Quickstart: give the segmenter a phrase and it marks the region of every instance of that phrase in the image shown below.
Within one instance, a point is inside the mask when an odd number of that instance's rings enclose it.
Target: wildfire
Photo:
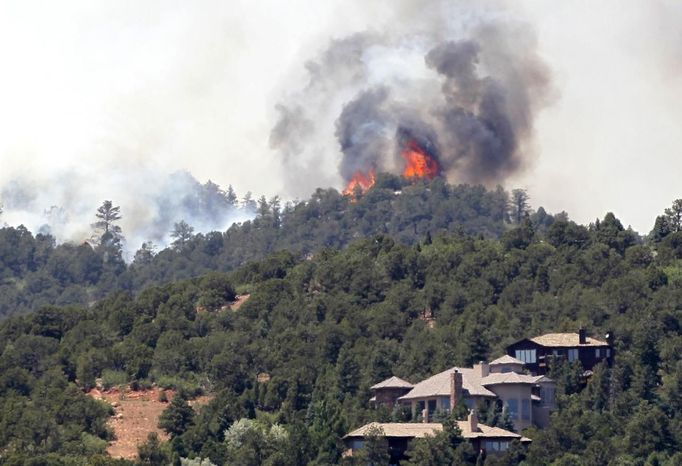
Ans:
[[[426,152],[414,139],[410,139],[401,153],[406,163],[403,173],[403,176],[407,178],[424,178],[433,179],[439,174],[440,168],[437,161]]]
[[[369,190],[374,184],[376,179],[376,173],[375,169],[371,169],[368,174],[366,174],[360,171],[356,171],[343,192],[344,195],[353,195],[358,187],[363,194]]]

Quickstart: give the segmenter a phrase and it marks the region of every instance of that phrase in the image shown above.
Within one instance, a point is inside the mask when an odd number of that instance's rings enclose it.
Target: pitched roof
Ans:
[[[380,428],[383,432],[383,436],[392,437],[422,438],[428,435],[433,435],[442,430],[442,424],[438,423],[382,423],[372,422],[361,427],[349,433],[344,437],[363,437],[369,434],[373,429]]]
[[[508,355],[505,355],[501,357],[494,360],[489,363],[490,366],[496,365],[513,364],[523,365],[526,364],[522,361],[513,357]]]
[[[387,437],[422,438],[428,435],[434,435],[444,429],[441,423],[380,423],[372,422],[361,427],[347,434],[344,438],[353,437],[364,437],[369,434],[373,428],[379,428],[383,431],[383,435]],[[516,433],[507,430],[478,423],[477,430],[472,432],[468,421],[457,421],[462,434],[463,438],[467,439],[478,438],[499,438],[520,439],[522,442],[531,440]]]
[[[605,341],[597,340],[587,335],[585,344],[579,344],[579,333],[551,333],[540,336],[531,338],[530,340],[540,345],[548,347],[564,347],[587,346],[609,346]]]
[[[535,384],[538,378],[539,377],[525,374],[520,374],[513,372],[509,372],[505,373],[491,373],[480,380],[481,385],[486,386],[504,384]]]
[[[453,367],[430,377],[419,383],[415,384],[413,389],[405,395],[398,399],[405,400],[436,396],[450,396],[450,376],[456,370],[462,374],[462,388],[471,396],[480,396],[497,397],[494,393],[486,389],[481,383],[480,372],[471,368],[463,368]]]
[[[540,375],[535,377],[535,383],[540,383],[551,382],[551,383],[555,382],[554,380],[544,375]]]
[[[477,438],[501,438],[518,439],[522,441],[529,441],[531,440],[516,433],[497,427],[488,426],[477,422],[477,430],[473,432],[470,429],[470,424],[466,421],[457,421],[463,437],[466,439]]]
[[[395,376],[390,377],[390,378],[376,384],[369,389],[374,390],[385,388],[412,388],[414,385],[402,379]]]

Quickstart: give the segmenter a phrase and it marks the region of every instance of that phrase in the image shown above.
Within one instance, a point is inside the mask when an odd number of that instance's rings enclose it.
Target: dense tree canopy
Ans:
[[[413,244],[428,234],[461,231],[492,238],[501,235],[507,227],[507,194],[500,189],[490,192],[479,186],[450,186],[440,178],[430,183],[410,183],[398,177],[381,174],[375,188],[367,195],[353,202],[333,189],[316,191],[309,200],[282,205],[279,198],[253,200],[250,192],[244,197],[242,211],[256,213],[256,219],[233,225],[226,231],[195,234],[193,226],[184,221],[177,222],[170,233],[173,243],[159,252],[151,242],[145,242],[134,255],[132,264],[126,267],[121,254],[123,233],[117,223],[123,215],[113,201],[105,201],[95,214],[96,221],[93,225],[97,232],[92,243],[56,245],[52,236],[40,234],[35,236],[24,228],[0,228],[0,317],[32,309],[44,304],[88,304],[114,290],[137,292],[151,285],[195,277],[212,270],[230,271],[249,261],[262,259],[274,252],[287,250],[301,257],[325,247],[343,248],[356,239],[386,233],[402,243]],[[209,181],[188,205],[211,217],[220,217],[222,211],[234,211],[235,192],[225,192]]]
[[[215,397],[208,405],[195,411],[179,397],[162,417],[162,426],[174,436],[168,444],[151,437],[140,449],[142,464],[164,464],[186,458],[196,464],[332,464],[342,462],[343,434],[369,421],[404,420],[410,413],[369,408],[370,386],[392,374],[414,382],[441,370],[499,356],[511,341],[551,331],[574,331],[581,325],[597,337],[610,330],[616,334],[616,362],[612,367],[598,366],[588,380],[574,364],[556,364],[550,373],[558,382],[558,406],[549,429],[524,432],[534,440],[528,451],[516,444],[502,457],[481,459],[454,430],[413,445],[411,463],[560,465],[679,464],[682,445],[682,243],[673,232],[657,243],[645,243],[611,214],[585,228],[560,215],[551,218],[537,210],[512,229],[500,224],[499,237],[433,227],[433,220],[413,216],[411,225],[423,226],[374,234],[352,241],[341,241],[308,251],[282,244],[282,250],[224,273],[216,272],[156,286],[132,286],[142,262],[119,274],[114,293],[98,287],[98,278],[108,271],[90,245],[56,247],[51,239],[19,228],[0,229],[5,293],[30,288],[35,312],[13,316],[0,322],[0,459],[11,464],[113,464],[102,454],[111,434],[105,425],[110,409],[82,393],[101,376],[176,389],[187,398],[206,391]],[[396,186],[388,184],[354,203],[329,191],[319,199],[352,211],[373,206],[365,215],[378,215],[385,196],[390,205],[417,193],[474,189],[443,186]],[[92,305],[53,305],[61,295],[50,291],[88,282]],[[221,269],[214,263],[191,264],[203,256],[165,250],[154,256],[150,264],[175,264],[183,256],[188,270]],[[505,414],[496,405],[479,406],[481,422],[505,426]],[[268,216],[233,229],[234,236],[272,222]],[[291,223],[301,213],[295,209],[281,217],[280,231],[296,231]],[[238,292],[252,295],[236,312],[226,306]],[[367,458],[377,461],[382,440],[377,436]],[[224,233],[217,257],[221,257],[230,231]],[[436,320],[432,326],[423,319],[427,308]],[[190,252],[209,245],[208,234]],[[297,209],[308,213],[313,200]],[[507,203],[497,206],[504,217]],[[319,213],[338,212],[328,207]],[[306,231],[299,231],[304,245]]]

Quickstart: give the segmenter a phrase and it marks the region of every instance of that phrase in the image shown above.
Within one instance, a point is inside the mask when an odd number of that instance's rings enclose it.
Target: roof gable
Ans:
[[[388,388],[412,388],[413,384],[395,376],[389,378],[370,387],[371,390],[374,390]]]
[[[513,364],[522,365],[526,364],[524,362],[509,355],[505,355],[496,359],[489,363],[490,366],[500,365]]]
[[[450,396],[450,377],[456,370],[462,374],[462,388],[471,396],[480,396],[497,397],[494,393],[486,389],[481,383],[481,378],[479,373],[472,368],[463,368],[453,367],[430,377],[414,385],[414,388],[404,396],[399,398],[401,400],[406,400],[438,396]]]

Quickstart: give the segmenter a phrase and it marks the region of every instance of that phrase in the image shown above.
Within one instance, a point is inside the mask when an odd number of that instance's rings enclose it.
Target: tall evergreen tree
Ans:
[[[226,192],[226,198],[229,205],[235,208],[238,206],[238,198],[236,193],[232,185],[230,183]]]
[[[159,419],[158,427],[165,430],[169,434],[174,437],[182,434],[194,423],[194,411],[184,398],[177,393],[170,404],[162,413]]]
[[[671,232],[678,232],[682,231],[682,199],[676,199],[670,208],[666,208],[664,212],[667,219],[667,222]]]
[[[526,190],[518,188],[512,190],[510,202],[510,216],[515,224],[520,224],[530,211],[529,196]]]
[[[179,222],[174,224],[174,228],[170,235],[173,239],[172,243],[173,248],[179,251],[184,249],[192,238],[193,238],[194,228],[187,223],[183,219]]]
[[[102,232],[102,237],[107,234],[110,234],[114,237],[120,237],[122,231],[120,227],[114,223],[122,218],[120,214],[120,206],[114,206],[111,200],[105,200],[101,206],[97,210],[95,215],[98,220],[92,224],[93,227]]]

